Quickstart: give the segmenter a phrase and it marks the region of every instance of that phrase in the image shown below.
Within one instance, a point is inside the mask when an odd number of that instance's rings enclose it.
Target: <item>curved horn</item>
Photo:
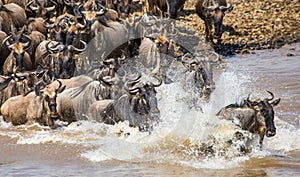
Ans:
[[[72,50],[76,51],[77,52],[82,52],[86,50],[87,46],[86,42],[85,42],[82,40],[79,41],[84,45],[83,49],[79,49],[75,47],[72,45],[71,46]]]
[[[44,21],[43,19],[43,27],[45,27],[47,29],[52,29],[54,27],[54,23],[50,24],[47,22],[45,22],[49,19],[45,19]]]
[[[86,23],[87,24],[85,19],[83,19],[83,24],[79,23],[80,22],[76,23],[76,27],[80,29],[84,29],[86,27]]]
[[[107,65],[114,64],[115,63],[115,59],[113,58],[106,58],[108,59],[104,59],[103,64]]]
[[[107,10],[101,9],[102,10],[98,11],[95,12],[96,16],[99,16],[105,14]]]
[[[208,2],[205,0],[202,4],[202,6],[204,9],[209,11],[214,10],[218,7],[217,6],[214,1],[210,1],[213,2],[213,6],[208,6],[204,5]]]
[[[157,79],[158,83],[156,84],[155,84],[152,82],[150,82],[153,87],[158,87],[162,85],[162,79],[158,77],[155,75],[156,76],[152,76],[156,79]]]
[[[69,6],[72,6],[72,3],[68,0],[64,0],[64,3]]]
[[[55,90],[56,94],[62,86],[62,82],[60,80],[56,80],[59,84],[59,85]]]
[[[46,45],[47,52],[48,51],[51,53],[60,51],[59,50],[60,45],[61,47],[60,43],[57,43],[50,47],[51,46],[49,46],[52,41],[49,41]]]
[[[230,0],[229,2],[229,6],[228,7],[222,6],[219,7],[221,11],[222,10],[229,12],[233,10],[232,1]]]
[[[29,4],[29,8],[33,11],[36,11],[40,8],[33,6],[33,5],[32,3],[30,6]]]
[[[49,12],[51,12],[55,10],[56,9],[56,5],[52,5],[54,6],[47,7],[46,10]]]
[[[25,9],[31,8],[30,7],[30,6],[34,1],[35,0],[31,0],[31,1],[27,3]]]
[[[103,77],[98,78],[107,85],[113,85],[115,80],[116,79],[110,76],[105,76]]]
[[[264,98],[268,101],[270,101],[274,99],[274,94],[272,92],[268,91],[267,91],[271,96],[271,98]]]
[[[131,95],[135,94],[140,90],[142,86],[141,83],[138,81],[133,83],[129,80],[127,80],[124,85],[124,89],[130,93]],[[140,84],[136,84],[139,83],[140,83]]]
[[[10,35],[6,37],[2,42],[3,45],[10,46],[11,45],[8,40],[13,37],[11,36],[13,35]]]
[[[102,9],[104,12],[104,13],[109,10],[109,9],[104,6],[100,4],[99,4],[101,8],[100,12]]]

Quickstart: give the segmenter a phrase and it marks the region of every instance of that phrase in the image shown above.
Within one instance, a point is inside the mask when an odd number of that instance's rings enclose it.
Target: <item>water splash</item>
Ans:
[[[47,127],[38,125],[39,124],[17,126],[15,127],[10,124],[0,120],[0,135],[16,138],[18,144],[37,144],[48,143],[79,144],[88,147],[89,150],[82,152],[81,157],[92,161],[117,160],[141,162],[149,161],[173,163],[199,168],[209,168],[218,169],[231,168],[252,157],[259,157],[271,155],[280,152],[284,153],[295,150],[299,150],[299,130],[294,126],[277,117],[274,119],[277,127],[277,135],[272,138],[265,138],[262,150],[257,147],[258,141],[257,137],[248,132],[242,131],[229,121],[221,120],[215,116],[219,109],[228,104],[238,102],[249,93],[249,86],[252,82],[252,78],[244,73],[239,73],[232,71],[226,71],[221,73],[216,81],[216,90],[212,93],[210,101],[207,103],[201,102],[202,109],[191,109],[190,103],[192,99],[190,95],[184,90],[179,82],[166,85],[164,84],[157,89],[158,104],[161,111],[161,122],[155,126],[151,133],[138,131],[138,128],[129,127],[128,122],[121,122],[115,125],[107,125],[102,123],[83,121],[77,122],[67,125],[63,122],[55,122],[60,126],[56,129],[52,130]],[[248,154],[246,149],[250,149]]]

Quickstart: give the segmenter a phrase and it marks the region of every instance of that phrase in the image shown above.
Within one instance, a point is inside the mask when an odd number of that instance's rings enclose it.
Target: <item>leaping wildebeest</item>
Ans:
[[[231,104],[221,109],[216,115],[221,116],[222,119],[231,120],[238,126],[242,129],[258,135],[261,137],[259,142],[261,146],[265,135],[268,137],[272,137],[276,135],[276,128],[274,122],[274,112],[273,107],[277,106],[280,102],[281,98],[274,100],[274,93],[267,91],[271,96],[271,98],[258,99],[252,100],[249,99],[250,95],[244,100],[240,104],[234,103],[236,104]]]
[[[223,24],[223,19],[226,13],[230,12],[234,9],[233,8],[231,0],[229,0],[229,6],[227,6],[227,4],[226,0],[198,0],[195,6],[196,13],[197,13],[200,18],[204,21],[205,25],[206,41],[212,42],[213,41],[213,37],[218,39],[219,40],[220,40],[223,32],[222,29]],[[212,21],[214,25],[214,35],[212,35]]]

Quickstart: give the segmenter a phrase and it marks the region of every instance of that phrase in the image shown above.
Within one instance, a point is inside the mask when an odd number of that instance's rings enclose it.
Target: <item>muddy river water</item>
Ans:
[[[162,122],[150,133],[142,133],[134,128],[129,128],[126,123],[120,123],[114,126],[105,125],[100,123],[83,121],[64,126],[61,121],[62,126],[54,130],[36,124],[29,126],[21,126],[15,127],[1,120],[0,125],[0,176],[151,176],[250,176],[256,177],[261,176],[300,176],[300,43],[278,49],[257,51],[253,54],[239,55],[225,58],[224,62],[215,76],[216,88],[211,97],[210,102],[202,105],[203,112],[196,110],[190,110],[184,101],[187,96],[180,86],[175,83],[162,86],[158,88],[158,102],[161,112]],[[222,121],[214,116],[219,109],[228,104],[237,102],[250,93],[252,98],[260,98],[269,97],[267,90],[273,92],[276,98],[280,97],[282,99],[279,105],[275,108],[275,122],[277,130],[276,136],[264,140],[263,146],[260,150],[255,144],[251,144],[252,151],[242,155],[235,146],[227,147],[224,142],[232,137],[237,128],[228,121]],[[214,144],[215,155],[211,155],[201,152],[202,144]],[[245,139],[255,139],[251,134],[244,132]],[[291,53],[295,56],[286,56]]]

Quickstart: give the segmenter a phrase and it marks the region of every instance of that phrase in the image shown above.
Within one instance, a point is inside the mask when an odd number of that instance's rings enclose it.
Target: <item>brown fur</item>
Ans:
[[[48,103],[45,99],[47,96],[50,100],[56,97],[57,93],[56,89],[55,89],[51,87],[47,86],[44,88],[44,92],[40,95],[36,95],[36,92],[32,92],[26,95],[27,96],[21,95],[9,98],[1,107],[1,113],[3,117],[6,122],[11,122],[13,125],[30,124],[37,122],[43,125],[53,126],[53,121],[50,117],[52,113],[49,109],[48,104]],[[62,93],[63,89],[58,91]]]

